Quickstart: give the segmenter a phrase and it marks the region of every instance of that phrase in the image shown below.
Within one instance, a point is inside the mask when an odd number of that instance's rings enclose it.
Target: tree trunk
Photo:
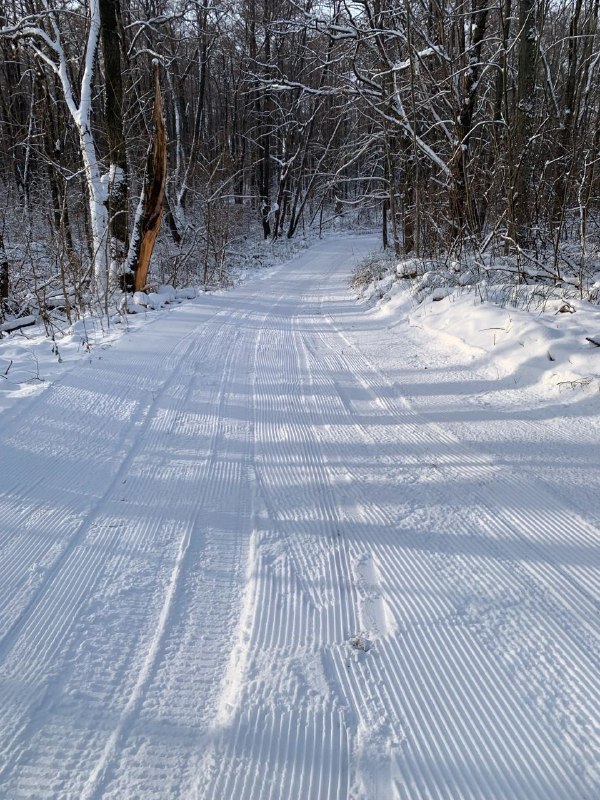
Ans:
[[[51,192],[53,213],[52,217],[56,233],[64,239],[64,245],[68,253],[72,253],[74,249],[67,200],[67,191],[65,178],[58,165],[62,159],[62,148],[60,140],[60,132],[59,119],[60,107],[56,103],[45,75],[43,75],[43,80],[41,85],[46,117],[46,123],[44,131],[44,140],[47,159],[47,171]]]
[[[0,231],[0,318],[4,318],[4,308],[9,295],[9,264],[5,249],[3,234]]]
[[[402,214],[403,236],[403,250],[406,255],[415,251],[417,242],[415,229],[416,217],[415,199],[416,169],[416,163],[417,155],[416,151],[413,147],[413,142],[406,136],[402,136],[404,151],[403,157],[404,161],[402,200],[403,208]]]
[[[259,156],[259,201],[264,240],[268,239],[271,234],[271,226],[270,222],[271,216],[270,199],[271,177],[271,134],[273,107],[271,95],[268,89],[263,89],[260,94],[262,94],[262,109],[259,102],[259,123],[260,135],[258,140]],[[264,29],[264,62],[270,65],[271,53],[270,9],[267,0],[265,0],[263,21]]]
[[[386,203],[389,211],[394,252],[396,256],[400,256],[401,249],[398,232],[397,184],[396,155],[394,151],[396,148],[396,137],[391,136],[386,124],[383,132],[385,152],[384,173],[386,179],[388,190],[388,195]],[[413,245],[411,241],[410,248],[412,249]],[[386,227],[386,237],[387,235],[387,225]]]
[[[534,165],[531,149],[534,126],[536,60],[537,39],[536,20],[535,16],[536,6],[535,0],[519,0],[519,44],[517,90],[517,103],[515,116],[514,157],[511,167],[512,177],[512,236],[519,246],[529,248],[532,244],[532,212]]]
[[[464,55],[468,65],[463,74],[461,106],[456,119],[454,141],[455,149],[451,160],[450,211],[454,229],[452,237],[462,239],[466,231],[479,231],[479,216],[468,179],[469,151],[471,133],[479,80],[482,45],[485,33],[488,10],[486,0],[473,0],[470,29],[470,46],[464,48]]]
[[[123,118],[123,89],[121,55],[120,26],[119,22],[120,8],[118,0],[99,0],[99,5],[105,77],[105,120],[109,151],[108,196],[106,202],[109,215],[109,253],[111,262],[110,273],[113,280],[127,252],[128,222],[127,216],[128,206],[128,173]]]
[[[153,63],[155,88],[154,111],[154,135],[148,151],[143,189],[138,206],[127,265],[134,273],[134,289],[139,292],[146,287],[150,261],[161,223],[167,171],[167,142],[159,77],[158,61]]]
[[[576,98],[578,55],[577,43],[579,31],[579,20],[581,12],[582,0],[576,0],[570,22],[569,28],[567,66],[567,75],[561,103],[562,118],[558,138],[557,171],[552,218],[554,222],[560,224],[568,201],[568,187],[574,153],[574,129],[576,118]]]

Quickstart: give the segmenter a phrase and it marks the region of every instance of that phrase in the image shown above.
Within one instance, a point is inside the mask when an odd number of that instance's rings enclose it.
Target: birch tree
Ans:
[[[108,216],[106,207],[107,191],[107,179],[101,172],[91,120],[95,69],[101,29],[99,0],[87,0],[86,10],[84,47],[81,54],[82,64],[78,85],[75,85],[61,30],[61,14],[70,13],[68,9],[56,9],[45,0],[41,0],[41,11],[24,16],[13,24],[3,26],[0,30],[0,36],[23,42],[29,47],[40,63],[55,75],[62,90],[62,96],[77,132],[87,194],[93,254],[93,289],[98,299],[105,305],[108,291],[107,229]]]

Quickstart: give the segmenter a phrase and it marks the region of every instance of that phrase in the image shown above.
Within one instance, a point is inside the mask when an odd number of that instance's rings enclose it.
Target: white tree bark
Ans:
[[[77,129],[85,179],[87,189],[93,248],[93,292],[102,305],[106,302],[108,287],[107,232],[108,217],[106,204],[107,190],[102,178],[91,123],[93,81],[100,33],[100,17],[98,0],[87,0],[89,27],[83,56],[84,67],[79,88],[79,102],[77,104],[67,65],[67,61],[56,16],[47,1],[43,0],[44,13],[39,16],[39,24],[32,24],[31,17],[13,26],[0,29],[0,35],[10,36],[27,42],[37,57],[51,69],[59,79],[66,105]],[[42,26],[42,20],[46,20],[51,30],[51,35]]]

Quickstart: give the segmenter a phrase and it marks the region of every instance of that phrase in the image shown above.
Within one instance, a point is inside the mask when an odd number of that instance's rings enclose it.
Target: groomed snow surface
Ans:
[[[598,393],[575,385],[572,391],[500,371],[479,350],[453,348],[424,323],[440,306],[400,315],[357,304],[347,285],[354,263],[377,245],[374,236],[332,238],[231,291],[190,300],[73,363],[45,390],[6,407],[1,416],[0,571],[0,798],[185,800],[394,800],[593,800],[600,797],[598,633],[600,494],[600,401]]]

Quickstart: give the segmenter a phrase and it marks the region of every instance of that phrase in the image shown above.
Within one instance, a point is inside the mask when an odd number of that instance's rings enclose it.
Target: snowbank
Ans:
[[[589,386],[597,391],[600,387],[600,348],[591,342],[600,327],[600,316],[598,307],[584,301],[555,299],[548,302],[543,311],[535,312],[499,306],[489,302],[481,302],[474,293],[459,294],[455,291],[437,302],[435,294],[409,314],[410,325],[419,325],[430,334],[442,336],[460,346],[476,349],[487,357],[506,373],[512,374],[527,371],[528,375],[549,388],[558,390],[580,386]]]
[[[399,279],[393,274],[370,284],[361,295],[364,300],[375,305],[375,314],[389,318],[388,326],[407,324],[421,329],[441,344],[467,351],[496,367],[499,375],[521,377],[547,394],[554,395],[568,389],[600,390],[600,307],[588,301],[565,296],[547,287],[488,287],[484,284],[475,284],[472,272],[462,273],[453,287],[435,273],[427,273],[417,281],[403,280],[407,271],[412,274],[414,270],[402,268]]]

